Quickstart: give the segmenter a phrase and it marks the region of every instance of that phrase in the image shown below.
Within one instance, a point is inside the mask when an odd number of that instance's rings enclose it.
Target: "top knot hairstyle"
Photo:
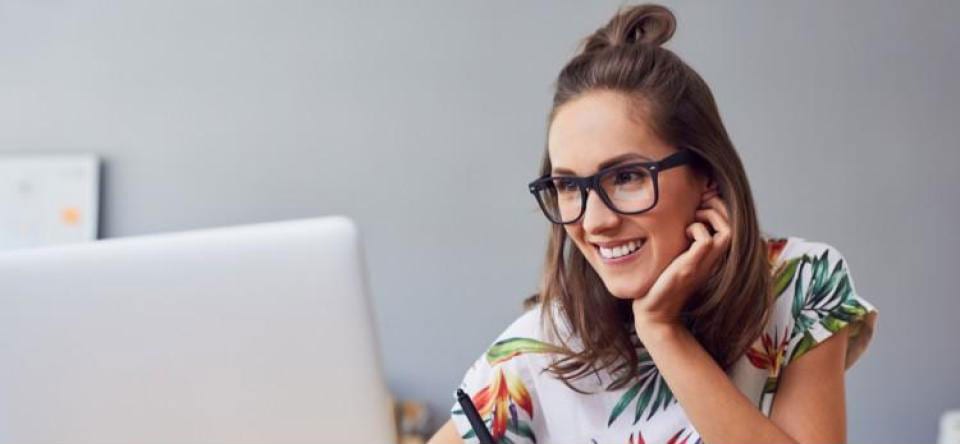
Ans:
[[[618,13],[608,23],[586,39],[584,43],[583,52],[588,53],[614,47],[641,44],[656,46],[662,46],[672,37],[676,29],[676,19],[670,10],[660,5],[639,5]]]
[[[688,301],[681,315],[684,323],[720,366],[727,370],[742,356],[764,329],[774,297],[765,240],[761,234],[752,195],[743,165],[723,125],[711,91],[699,75],[664,45],[676,31],[676,18],[670,10],[660,5],[644,4],[620,9],[608,23],[583,40],[580,50],[559,73],[547,126],[565,104],[593,91],[614,91],[630,99],[633,117],[669,145],[687,148],[694,152],[693,172],[712,179],[728,207],[732,236],[727,256],[723,257],[716,273]],[[595,370],[608,368],[615,379],[606,389],[615,390],[632,382],[639,373],[630,301],[613,297],[579,250],[570,242],[562,225],[551,225],[540,291],[527,304],[542,304],[544,327],[559,339],[564,356],[548,369],[575,391],[570,381],[590,374]],[[572,349],[557,328],[562,319],[583,346]],[[544,150],[539,174],[548,176],[552,169],[548,149]]]

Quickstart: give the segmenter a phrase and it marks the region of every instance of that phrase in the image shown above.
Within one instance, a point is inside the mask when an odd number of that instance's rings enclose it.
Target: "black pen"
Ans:
[[[472,428],[478,439],[481,444],[496,444],[493,438],[476,409],[469,396],[462,389],[458,389],[456,393],[458,401]]]

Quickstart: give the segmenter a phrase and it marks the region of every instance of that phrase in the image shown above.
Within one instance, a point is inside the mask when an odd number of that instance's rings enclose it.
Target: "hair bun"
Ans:
[[[588,37],[584,45],[584,52],[592,52],[612,47],[642,44],[660,46],[667,42],[673,35],[676,29],[676,17],[667,7],[655,4],[641,4],[622,9],[605,25]]]

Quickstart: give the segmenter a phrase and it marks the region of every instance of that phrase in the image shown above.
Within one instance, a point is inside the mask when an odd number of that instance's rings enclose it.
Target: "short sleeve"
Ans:
[[[823,243],[810,243],[810,248],[799,258],[796,283],[793,287],[791,313],[794,321],[786,353],[787,365],[795,360],[845,327],[850,327],[845,368],[850,368],[864,352],[871,341],[877,322],[877,309],[858,294],[847,262],[840,252],[831,246]]]
[[[538,438],[539,420],[541,415],[534,378],[537,374],[531,367],[529,355],[550,351],[551,346],[537,339],[530,330],[535,314],[533,309],[511,325],[467,370],[459,387],[469,395],[482,419],[496,442],[520,443],[536,443]],[[456,399],[455,392],[451,416],[462,439],[468,443],[480,442]]]

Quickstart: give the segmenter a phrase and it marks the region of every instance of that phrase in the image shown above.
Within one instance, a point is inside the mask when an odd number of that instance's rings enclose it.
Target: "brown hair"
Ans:
[[[695,153],[694,171],[713,180],[728,206],[732,231],[730,248],[716,272],[696,294],[692,295],[682,313],[683,322],[719,365],[727,371],[763,331],[772,301],[770,268],[748,181],[740,159],[722,123],[711,91],[700,76],[671,51],[662,47],[672,36],[676,28],[676,19],[670,10],[662,6],[646,4],[623,8],[604,26],[585,39],[579,52],[559,73],[549,123],[564,104],[589,92],[602,90],[619,92],[627,96],[655,134],[670,145],[687,147]],[[635,339],[630,328],[632,321],[631,301],[619,299],[611,295],[581,252],[569,240],[562,225],[553,225],[550,230],[539,298],[545,328],[549,326],[559,339],[564,356],[547,369],[572,388],[570,381],[607,367],[616,378],[607,389],[613,390],[625,386],[639,375]],[[557,327],[561,319],[583,344],[578,351],[571,348]],[[545,149],[540,174],[549,175],[552,168],[549,153]]]

